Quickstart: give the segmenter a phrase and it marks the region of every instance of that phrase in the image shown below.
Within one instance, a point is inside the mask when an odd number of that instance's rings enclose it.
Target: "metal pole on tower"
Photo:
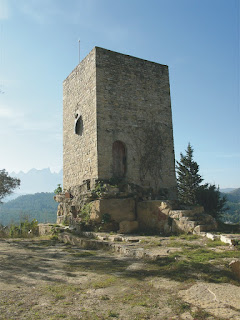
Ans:
[[[79,64],[80,62],[80,40],[78,40],[79,48]]]

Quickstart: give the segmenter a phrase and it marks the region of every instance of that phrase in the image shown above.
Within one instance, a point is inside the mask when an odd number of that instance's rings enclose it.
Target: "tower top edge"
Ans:
[[[93,47],[93,48],[83,59],[70,73],[63,82],[64,82],[68,79],[70,75],[78,69],[80,65],[84,63],[84,62],[91,54],[95,54],[95,56],[100,52],[104,53],[108,53],[108,54],[117,56],[121,56],[127,59],[129,59],[128,58],[136,61],[136,60],[151,64],[153,64],[168,69],[168,65],[152,61],[145,59],[140,58],[135,56],[126,54],[111,50],[102,47],[96,46]]]

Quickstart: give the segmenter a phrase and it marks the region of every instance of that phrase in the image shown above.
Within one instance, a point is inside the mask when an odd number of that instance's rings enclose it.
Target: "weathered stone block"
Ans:
[[[161,206],[160,207],[161,211],[167,210],[168,212],[178,206],[178,205],[177,201],[167,200],[165,200],[161,202]]]
[[[68,192],[65,193],[65,198],[67,199],[71,199],[71,194]]]
[[[236,245],[238,242],[238,238],[237,240],[236,236],[232,235],[221,235],[220,238],[221,241],[225,243],[227,243],[231,245]]]
[[[172,232],[175,233],[192,233],[194,229],[195,225],[196,227],[196,222],[192,221],[188,221],[180,219],[181,220],[174,219],[172,225]]]
[[[40,223],[39,225],[38,223],[38,233],[40,236],[47,235],[51,234],[52,232],[52,226],[48,224],[44,224]]]
[[[193,232],[194,230],[194,233],[200,234],[201,232],[205,232],[210,231],[214,229],[212,225],[198,225],[194,228]]]
[[[159,231],[163,232],[167,230],[168,228],[169,220],[169,216],[165,213],[161,211],[162,200],[150,200],[149,201],[145,201],[137,203],[137,217],[139,224],[139,228],[142,230],[146,229],[150,229]]]
[[[206,237],[214,241],[214,240],[219,239],[221,238],[219,237],[221,236],[210,233],[206,233]]]
[[[91,220],[95,221],[96,222],[101,222],[104,213],[110,214],[111,220],[118,222],[118,223],[125,220],[130,221],[136,220],[135,219],[135,200],[132,198],[126,198],[124,199],[102,199],[96,200],[91,202]]]
[[[54,200],[59,203],[64,201],[65,197],[65,194],[59,194],[54,196]]]
[[[173,218],[191,217],[193,217],[204,212],[204,208],[200,206],[196,206],[191,209],[185,210],[171,210],[169,213],[169,215]]]
[[[240,261],[239,259],[235,259],[237,260],[233,260],[232,263],[231,261],[229,265],[232,271],[238,279],[239,281],[240,279]]]
[[[122,233],[133,233],[137,231],[139,226],[139,225],[138,221],[121,221],[119,224],[119,232]]]

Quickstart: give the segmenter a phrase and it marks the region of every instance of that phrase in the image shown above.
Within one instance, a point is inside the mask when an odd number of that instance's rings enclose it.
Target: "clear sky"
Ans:
[[[169,65],[173,118],[175,153],[177,161],[190,142],[194,149],[194,158],[200,166],[200,173],[206,181],[224,187],[240,187],[240,134],[239,85],[239,0],[233,0],[20,0],[0,0],[0,169],[4,168],[10,172],[27,171],[33,168],[40,169],[50,167],[52,171],[59,171],[62,166],[62,82],[78,63],[78,39],[81,39],[81,58],[85,57],[95,45],[148,60]]]

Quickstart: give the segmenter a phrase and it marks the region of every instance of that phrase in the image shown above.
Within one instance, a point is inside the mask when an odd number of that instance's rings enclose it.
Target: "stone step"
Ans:
[[[169,212],[169,216],[174,219],[179,219],[183,217],[190,217],[194,215],[192,211],[193,210],[172,210]]]
[[[199,223],[197,224],[203,224],[201,225],[208,224],[213,224],[214,220],[211,215],[205,214],[198,214],[194,216],[185,217],[185,216],[178,219],[182,220],[191,221],[195,221]]]
[[[199,224],[205,224],[200,222],[202,222],[205,220],[200,219],[202,218],[197,216],[195,217],[183,217],[178,219],[181,221],[187,221],[185,222],[189,221],[193,221]]]
[[[202,224],[198,225],[194,228],[193,233],[195,233],[199,234],[201,232],[205,232],[210,231],[215,229],[215,225],[213,224]]]
[[[172,210],[169,212],[169,216],[176,219],[177,218],[188,217],[192,217],[200,215],[203,213],[203,209],[202,207],[199,207],[195,208],[191,210],[190,209],[188,210]]]
[[[179,221],[185,224],[188,224],[189,226],[193,226],[195,227],[199,225],[208,225],[208,224],[205,220],[200,218],[201,217],[183,217],[179,219]]]

